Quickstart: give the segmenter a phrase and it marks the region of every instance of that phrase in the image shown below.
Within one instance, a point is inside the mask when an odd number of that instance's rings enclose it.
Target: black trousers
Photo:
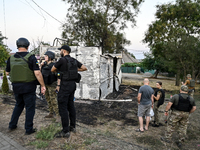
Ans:
[[[61,81],[60,89],[58,95],[58,103],[59,113],[61,117],[61,120],[64,133],[65,132],[69,132],[69,119],[70,121],[70,126],[74,127],[75,129],[76,121],[76,113],[74,105],[74,94],[76,89],[76,85],[75,81]]]
[[[33,129],[33,120],[35,113],[35,106],[36,96],[35,91],[33,92],[21,94],[15,94],[16,103],[13,112],[10,123],[9,124],[9,128],[12,129],[16,128],[17,126],[18,120],[24,108],[26,108],[26,112],[25,127],[27,133],[31,132]]]

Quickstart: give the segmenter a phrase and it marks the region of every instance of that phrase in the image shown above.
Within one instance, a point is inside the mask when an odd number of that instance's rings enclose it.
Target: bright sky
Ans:
[[[26,37],[33,45],[33,41],[36,43],[38,40],[50,43],[52,46],[53,41],[56,37],[61,38],[61,32],[62,34],[61,26],[60,22],[64,22],[67,11],[69,5],[61,0],[5,0],[1,0],[0,5],[0,30],[2,34],[8,38],[5,42],[12,51],[13,52],[17,52],[16,44],[16,40],[21,37]],[[125,30],[126,38],[131,41],[131,45],[127,47],[128,51],[134,54],[138,60],[144,58],[143,53],[149,50],[146,44],[143,44],[142,41],[145,32],[148,28],[148,26],[151,22],[155,20],[154,15],[156,11],[156,5],[170,2],[174,2],[176,0],[146,0],[141,6],[140,11],[137,18],[136,17],[137,22],[137,26],[133,28],[129,27],[129,28]],[[52,16],[58,20],[58,22],[42,10],[43,8],[47,12]],[[41,7],[42,9],[38,8]]]

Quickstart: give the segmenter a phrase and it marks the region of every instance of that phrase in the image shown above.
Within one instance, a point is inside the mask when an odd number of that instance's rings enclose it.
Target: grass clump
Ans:
[[[163,144],[160,140],[155,138],[151,136],[143,136],[141,137],[137,137],[136,139],[138,143],[144,143],[152,146],[155,145],[156,147],[163,146]]]
[[[90,137],[88,139],[87,137],[83,143],[86,145],[91,145],[92,143],[99,142],[95,139]]]
[[[48,147],[49,143],[45,141],[33,141],[35,142],[31,142],[30,145],[33,145],[37,148],[44,148]]]
[[[60,130],[60,124],[52,124],[47,127],[42,129],[43,130],[38,131],[36,135],[36,139],[48,140],[52,140],[53,139],[55,134]]]

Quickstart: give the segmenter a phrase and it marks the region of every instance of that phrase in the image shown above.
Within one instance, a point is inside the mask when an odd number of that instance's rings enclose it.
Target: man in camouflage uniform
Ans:
[[[194,81],[191,77],[191,74],[187,74],[187,79],[184,84],[182,81],[182,83],[183,85],[187,85],[189,90],[188,93],[189,93],[191,97],[193,97],[195,89],[195,79]]]
[[[186,85],[182,85],[180,90],[180,94],[175,94],[170,101],[166,107],[165,111],[165,115],[168,116],[168,112],[171,107],[172,111],[171,114],[168,120],[167,130],[165,134],[165,137],[161,137],[161,141],[162,140],[166,142],[171,143],[171,141],[172,133],[177,129],[179,134],[179,138],[177,142],[176,143],[179,148],[182,146],[182,142],[184,142],[187,130],[188,122],[189,118],[189,114],[193,113],[196,109],[196,107],[194,99],[190,96],[188,94],[188,88]]]

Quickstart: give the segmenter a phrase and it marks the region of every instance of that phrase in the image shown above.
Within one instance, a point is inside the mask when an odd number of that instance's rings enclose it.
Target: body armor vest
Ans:
[[[173,104],[172,107],[173,108],[177,110],[186,112],[190,112],[191,108],[192,110],[192,105],[190,103],[190,98],[188,95],[187,99],[184,99],[179,93],[179,100],[177,105]]]
[[[47,65],[47,64],[42,67],[41,71],[43,76],[44,82],[45,84],[49,85],[56,81],[57,81],[57,76],[55,75],[56,74],[51,72],[51,68],[53,67],[54,63],[50,63],[50,64]]]
[[[12,83],[25,82],[31,82],[35,80],[36,80],[36,78],[34,72],[35,71],[30,70],[28,63],[28,59],[31,55],[29,52],[24,58],[26,60],[21,59],[23,58],[15,58],[14,55],[10,57],[10,68],[11,66],[10,75],[10,79]],[[24,61],[27,60],[27,63],[26,61]]]

